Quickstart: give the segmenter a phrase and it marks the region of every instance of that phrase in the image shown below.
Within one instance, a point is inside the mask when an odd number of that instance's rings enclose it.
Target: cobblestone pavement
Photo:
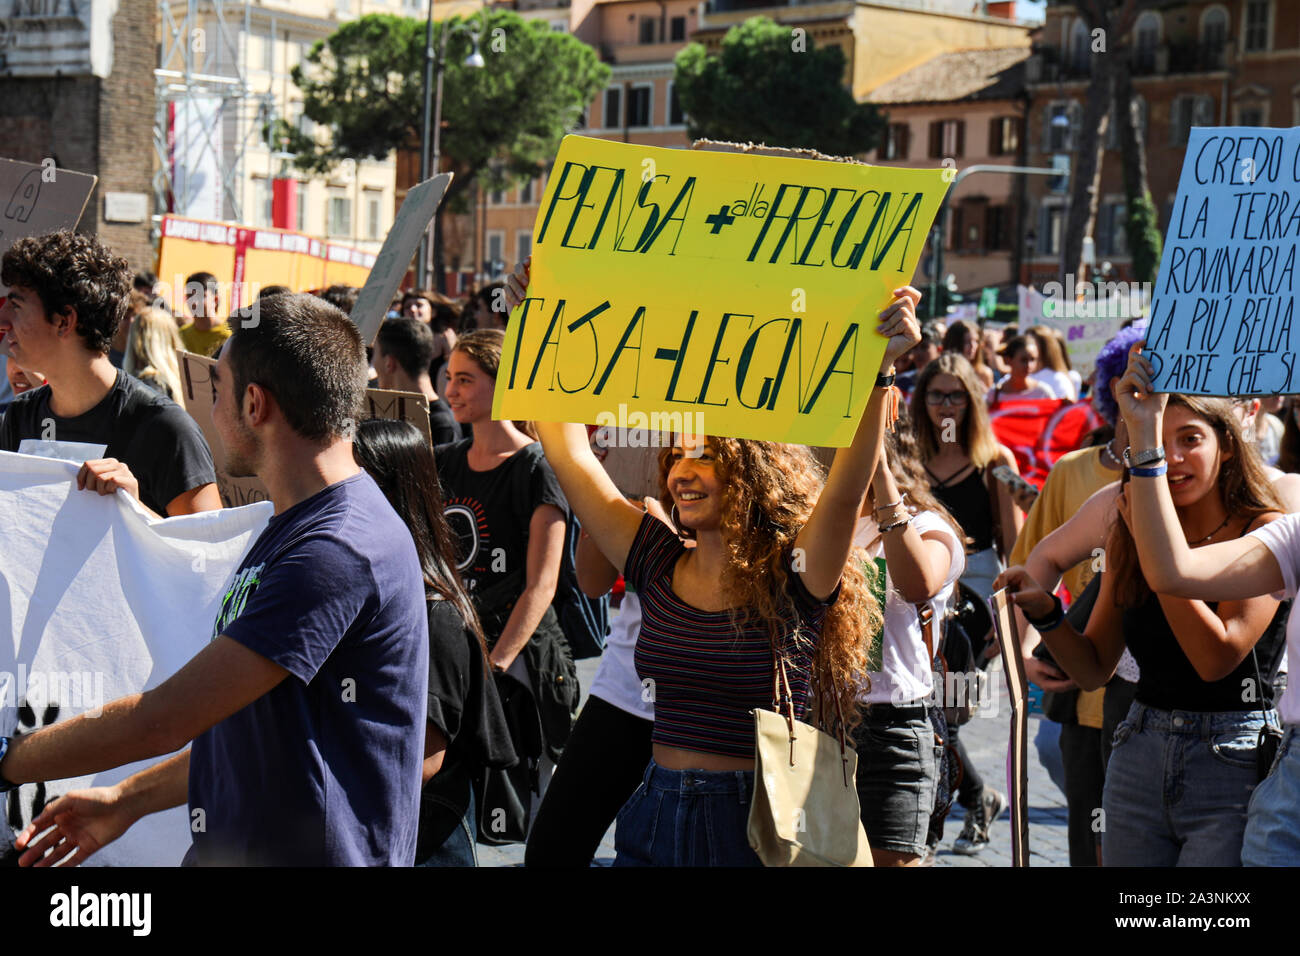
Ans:
[[[1067,814],[1064,794],[1051,779],[1046,768],[1041,762],[1033,742],[1041,717],[1030,716],[1029,739],[1029,784],[1030,866],[1068,866]],[[974,718],[961,729],[962,741],[986,784],[1006,793],[1006,772],[1005,759],[1010,723],[1010,709],[1003,681],[997,680],[996,708]],[[944,838],[936,859],[936,866],[1011,866],[1010,814],[1006,810],[990,830],[990,844],[975,856],[965,856],[951,852],[951,846],[962,827],[965,811],[955,806],[945,824]],[[523,866],[524,846],[492,847],[480,845],[478,851],[480,866]],[[595,866],[611,866],[614,856],[613,831],[612,825],[597,852]],[[596,671],[598,658],[578,662],[579,677],[584,694]]]

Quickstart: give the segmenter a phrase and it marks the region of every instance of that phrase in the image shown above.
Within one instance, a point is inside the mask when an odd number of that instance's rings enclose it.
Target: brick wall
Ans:
[[[149,236],[151,223],[127,224],[102,222],[104,191],[140,192],[152,196],[152,174],[155,164],[152,138],[157,9],[155,0],[121,0],[113,22],[114,40],[112,75],[103,80],[93,76],[58,78],[5,78],[0,103],[0,156],[36,163],[53,157],[59,167],[100,176],[100,181],[89,199],[79,227],[82,232],[99,234],[99,238],[128,260],[134,269],[153,268],[155,255]]]

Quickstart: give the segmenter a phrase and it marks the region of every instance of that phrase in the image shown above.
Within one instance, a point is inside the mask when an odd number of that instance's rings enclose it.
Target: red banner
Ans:
[[[1022,477],[1041,488],[1049,469],[1061,456],[1080,447],[1087,434],[1103,422],[1088,401],[1073,402],[1063,399],[1036,399],[1032,400],[1003,400],[989,408],[989,414],[993,430],[999,441],[1014,452]]]

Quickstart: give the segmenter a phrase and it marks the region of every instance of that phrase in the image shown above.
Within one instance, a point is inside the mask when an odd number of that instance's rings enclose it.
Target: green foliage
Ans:
[[[471,33],[484,24],[471,18],[464,29],[455,29],[458,18],[435,23],[434,50],[441,43],[438,31],[449,29],[443,86],[441,152],[456,174],[447,201],[481,176],[486,188],[503,188],[533,175],[553,158],[563,136],[577,127],[582,111],[606,85],[610,72],[590,47],[568,34],[552,32],[544,21],[526,21],[507,9],[489,11],[478,48],[486,64],[482,69],[463,65],[474,47]],[[317,42],[303,62],[292,71],[293,80],[304,93],[304,115],[331,131],[327,144],[305,136],[281,120],[271,130],[303,171],[326,173],[342,159],[383,158],[400,146],[419,148],[423,126],[425,21],[376,13],[344,24],[324,41]]]
[[[1150,194],[1146,192],[1143,196],[1130,199],[1127,212],[1126,230],[1135,281],[1155,283],[1157,277],[1162,251],[1162,237],[1158,227],[1158,215]]]
[[[723,39],[719,56],[710,56],[700,43],[689,44],[676,57],[675,86],[691,137],[766,144],[770,146],[814,148],[833,155],[858,155],[875,147],[887,122],[873,105],[857,102],[843,84],[845,62],[842,50],[835,45],[816,50],[806,36],[764,17],[754,17],[731,29]]]

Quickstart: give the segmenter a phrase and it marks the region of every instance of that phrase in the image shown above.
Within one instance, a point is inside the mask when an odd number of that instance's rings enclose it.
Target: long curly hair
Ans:
[[[1254,444],[1243,440],[1239,422],[1230,403],[1224,399],[1171,393],[1168,407],[1181,406],[1210,425],[1216,435],[1220,449],[1232,454],[1220,464],[1216,477],[1216,488],[1228,516],[1253,520],[1263,514],[1286,511],[1264,469],[1264,465]],[[1152,592],[1141,569],[1133,536],[1117,510],[1112,524],[1107,555],[1109,559],[1107,570],[1114,574],[1116,602],[1121,608],[1141,605]],[[1126,485],[1130,477],[1126,471],[1121,481]]]
[[[787,590],[795,539],[810,517],[824,483],[824,472],[808,447],[782,443],[708,436],[716,458],[716,477],[723,490],[720,530],[727,557],[721,584],[731,606],[732,624],[738,633],[758,623],[765,625],[774,647],[781,646],[797,612]],[[863,566],[864,554],[857,548],[843,568],[840,595],[827,611],[815,655],[810,703],[817,718],[830,727],[842,712],[847,731],[859,720],[856,698],[868,680],[868,651],[884,625],[882,611],[871,592]],[[659,454],[659,499],[667,511],[674,505],[666,482],[672,463],[671,446]]]

